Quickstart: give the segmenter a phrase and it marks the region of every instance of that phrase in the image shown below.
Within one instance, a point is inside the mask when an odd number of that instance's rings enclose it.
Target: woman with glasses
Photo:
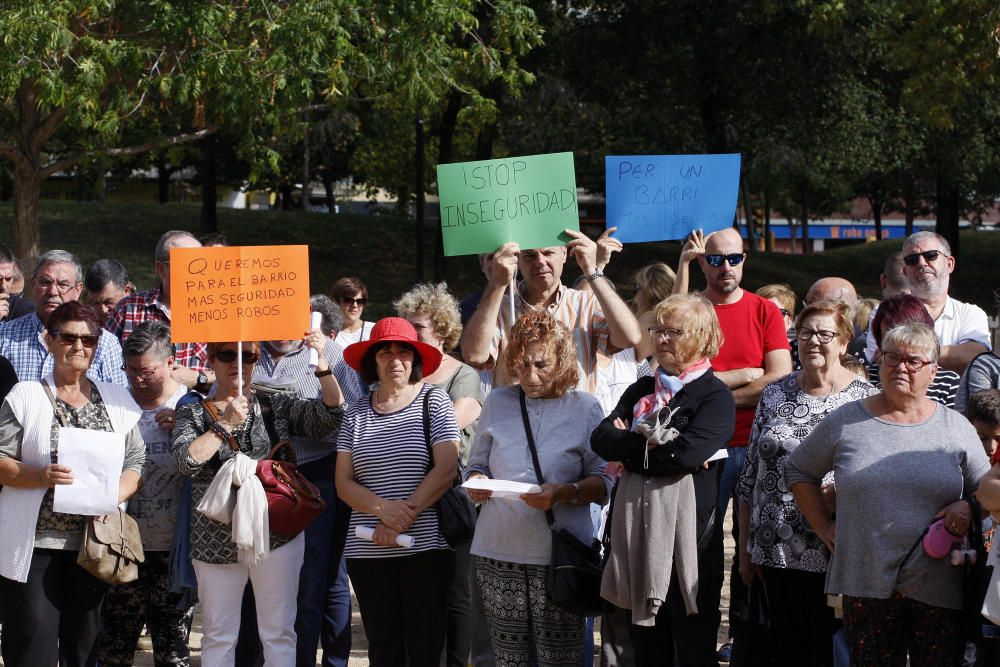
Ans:
[[[920,323],[933,328],[934,322],[923,303],[914,296],[907,294],[899,294],[884,300],[879,306],[872,320],[871,331],[877,345],[881,349],[881,342],[887,331],[900,324],[908,322]],[[938,367],[927,391],[927,397],[949,408],[953,407],[961,378],[959,374],[953,371]],[[881,388],[879,377],[881,358],[876,349],[875,357],[868,370],[869,379],[877,388]]]
[[[894,327],[882,336],[880,374],[882,392],[842,406],[817,425],[790,455],[785,464],[785,480],[808,524],[831,552],[825,592],[843,595],[845,631],[854,665],[904,666],[924,666],[961,664],[965,645],[962,623],[964,568],[952,565],[948,557],[934,557],[922,543],[929,526],[938,520],[956,542],[970,528],[971,508],[965,499],[990,467],[973,426],[961,415],[929,399],[926,394],[937,368],[940,346],[932,328],[909,322]],[[836,513],[826,501],[821,487],[825,475],[836,470]]]
[[[134,664],[134,654],[143,624],[149,628],[157,667],[189,665],[188,639],[193,615],[193,605],[182,603],[182,594],[170,592],[169,579],[170,548],[183,487],[183,478],[177,471],[171,455],[170,438],[175,423],[175,406],[188,390],[170,376],[174,358],[169,325],[158,321],[146,321],[137,326],[124,344],[125,369],[132,395],[142,411],[138,426],[146,447],[146,463],[143,487],[130,499],[127,510],[139,526],[145,559],[139,566],[139,580],[111,588],[102,611],[103,626],[99,662],[103,667],[129,667]]]
[[[342,316],[342,327],[338,332],[335,340],[343,349],[354,343],[369,340],[374,323],[361,319],[368,297],[367,287],[358,278],[346,277],[338,280],[331,288],[331,297],[339,306]]]
[[[776,643],[772,652],[780,665],[833,665],[832,637],[835,630],[833,609],[827,605],[824,584],[830,551],[803,518],[786,485],[784,475],[786,459],[809,433],[835,409],[876,392],[873,386],[841,364],[854,331],[849,307],[844,303],[821,300],[806,307],[798,316],[795,329],[802,369],[766,386],[756,409],[746,460],[736,491],[740,503],[739,572],[748,587],[755,576],[760,578],[766,591]]]
[[[53,373],[39,381],[20,382],[11,390],[0,411],[0,564],[4,612],[2,653],[5,665],[96,665],[101,620],[100,611],[108,586],[76,564],[88,516],[59,512],[53,508],[56,486],[74,484],[75,475],[85,473],[60,463],[58,453],[63,428],[111,432],[118,434],[124,454],[118,485],[118,502],[127,501],[140,487],[146,452],[137,424],[142,411],[124,387],[90,380],[85,376],[92,363],[102,327],[94,310],[74,300],[58,306],[48,317],[44,339],[53,360]]]
[[[674,665],[708,665],[716,665],[716,633],[721,618],[718,607],[711,604],[713,584],[721,585],[723,562],[722,522],[714,520],[719,481],[718,467],[707,462],[721,449],[725,449],[734,429],[735,405],[731,390],[713,373],[710,360],[718,354],[723,336],[711,302],[698,295],[672,295],[654,308],[655,324],[650,329],[658,368],[654,377],[642,377],[626,391],[615,408],[591,434],[591,447],[603,459],[620,462],[625,469],[617,484],[610,513],[610,546],[601,593],[610,603],[629,612],[629,631],[637,665]]]
[[[274,444],[269,436],[260,398],[251,389],[251,378],[259,349],[257,343],[208,343],[208,355],[217,378],[214,390],[205,401],[180,407],[176,414],[172,452],[179,473],[192,478],[192,505],[190,539],[190,552],[198,582],[198,594],[203,616],[202,664],[206,667],[233,664],[245,583],[250,580],[255,597],[259,632],[266,665],[294,665],[296,660],[296,634],[294,628],[299,577],[305,540],[301,533],[293,538],[271,532],[250,550],[233,542],[233,526],[208,517],[197,509],[220,467],[234,457],[245,456],[257,461],[268,456]],[[327,339],[319,328],[306,334],[304,344],[318,352],[316,372],[323,393],[320,399],[305,399],[282,393],[271,394],[267,402],[273,416],[273,427],[280,441],[294,434],[322,440],[339,426],[344,412],[342,393],[323,352]],[[261,526],[267,515],[245,515],[238,499],[236,513]],[[239,383],[238,348],[242,344],[242,387]]]

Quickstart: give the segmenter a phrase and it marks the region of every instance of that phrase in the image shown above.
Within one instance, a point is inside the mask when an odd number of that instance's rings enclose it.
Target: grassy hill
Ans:
[[[355,275],[367,284],[372,302],[365,316],[373,318],[390,314],[392,301],[415,282],[416,248],[414,222],[387,216],[332,215],[294,211],[250,211],[219,208],[219,227],[235,245],[309,244],[312,292],[325,292],[338,277]],[[142,290],[153,284],[153,251],[157,238],[168,229],[186,229],[198,234],[198,208],[179,204],[156,205],[43,202],[41,207],[43,248],[63,248],[76,254],[85,266],[102,257],[117,258],[127,266],[133,281]],[[748,261],[743,286],[752,289],[771,282],[789,283],[801,298],[815,278],[834,274],[851,280],[863,296],[879,296],[878,277],[885,257],[901,245],[897,240],[841,248],[810,256],[755,252]],[[952,277],[952,295],[978,304],[992,315],[998,310],[992,291],[1000,283],[992,262],[1000,255],[1000,233],[963,231],[958,273]],[[620,285],[629,284],[633,270],[658,259],[675,267],[681,246],[676,241],[628,245],[612,262],[608,274]],[[456,257],[447,259],[447,281],[458,297],[481,288],[483,280],[475,257]],[[11,204],[0,204],[0,240],[11,241]],[[425,277],[432,278],[431,257],[432,225],[427,228]],[[571,260],[564,279],[569,283],[580,273]],[[693,270],[695,287],[701,284],[700,270]]]

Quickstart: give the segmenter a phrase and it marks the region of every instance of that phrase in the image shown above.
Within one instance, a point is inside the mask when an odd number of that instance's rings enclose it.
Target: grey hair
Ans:
[[[162,360],[174,354],[173,346],[171,342],[169,326],[164,322],[151,320],[143,322],[136,327],[125,341],[123,345],[123,353],[126,358],[136,356],[140,356],[150,352],[154,353],[157,359]]]
[[[933,329],[924,324],[915,322],[905,322],[890,329],[882,338],[881,351],[903,347],[912,347],[925,351],[934,363],[938,362],[940,354],[940,342]]]
[[[40,271],[46,266],[50,264],[58,264],[63,263],[72,264],[75,268],[76,277],[74,282],[79,283],[83,281],[83,273],[81,265],[73,254],[67,251],[58,249],[48,251],[39,257],[32,275],[32,279],[35,279]]]
[[[912,234],[904,241],[903,248],[918,244],[922,241],[927,241],[932,240],[939,243],[945,254],[951,257],[952,253],[949,242],[941,235],[935,232],[927,231],[919,231]]]
[[[112,259],[102,259],[95,262],[88,270],[84,280],[85,288],[92,293],[100,292],[110,283],[120,289],[124,289],[128,283],[128,274],[126,268],[119,261]]]
[[[198,240],[192,233],[181,230],[171,230],[164,233],[157,242],[154,255],[155,261],[162,262],[169,261],[169,252],[173,245],[173,241],[178,238],[186,237],[200,244]]]
[[[343,325],[342,314],[340,310],[330,297],[324,294],[315,294],[310,297],[311,310],[320,313],[322,318],[320,327],[324,335],[329,336],[334,332],[339,330]]]

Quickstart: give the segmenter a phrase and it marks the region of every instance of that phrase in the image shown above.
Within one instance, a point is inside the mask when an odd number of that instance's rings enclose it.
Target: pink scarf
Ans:
[[[678,376],[671,376],[661,367],[657,369],[655,376],[655,392],[640,399],[634,407],[633,414],[632,430],[634,430],[641,420],[651,415],[664,406],[668,405],[673,396],[686,385],[704,375],[711,367],[710,361],[706,359],[701,359]]]

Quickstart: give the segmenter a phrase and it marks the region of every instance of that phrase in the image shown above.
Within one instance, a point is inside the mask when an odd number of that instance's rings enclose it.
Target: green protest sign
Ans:
[[[570,239],[563,233],[564,229],[579,230],[579,223],[573,155],[569,152],[439,165],[437,170],[442,232],[445,256],[451,256],[492,252],[505,242],[516,242],[524,249],[561,245]]]

